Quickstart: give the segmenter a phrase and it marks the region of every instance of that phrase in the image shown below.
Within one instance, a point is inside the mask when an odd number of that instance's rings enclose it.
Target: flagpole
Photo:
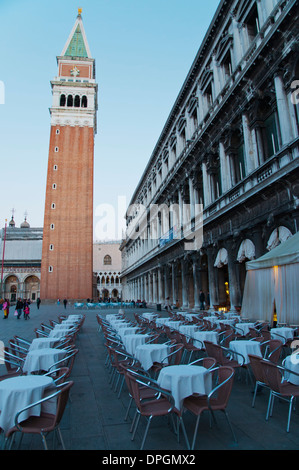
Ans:
[[[5,247],[6,238],[7,220],[6,218],[5,220],[4,236],[3,243],[3,249],[2,260],[1,277],[1,296],[3,297],[4,292],[3,289],[3,281],[4,265]]]

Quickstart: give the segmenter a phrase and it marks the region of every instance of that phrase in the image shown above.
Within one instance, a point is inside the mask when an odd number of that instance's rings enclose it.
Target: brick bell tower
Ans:
[[[53,101],[50,109],[51,123],[45,205],[41,273],[41,298],[46,300],[57,299],[85,299],[93,297],[93,196],[94,162],[94,139],[97,129],[96,115],[97,109],[97,85],[95,81],[95,61],[91,56],[82,21],[80,8],[74,26],[62,52],[57,58],[58,74],[51,82]]]

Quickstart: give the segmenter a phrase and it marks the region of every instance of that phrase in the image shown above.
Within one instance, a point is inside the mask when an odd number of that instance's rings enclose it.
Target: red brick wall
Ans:
[[[93,248],[93,176],[94,154],[94,132],[92,127],[84,127],[59,126],[51,128],[45,206],[41,276],[41,299],[55,299],[59,298],[78,299],[92,298]],[[49,229],[52,222],[55,226],[54,230]],[[49,272],[49,266],[53,266],[53,272]],[[49,248],[51,243],[54,247],[52,252]],[[52,168],[57,164],[57,172]],[[51,208],[52,203],[55,203],[55,209]],[[56,135],[56,129],[59,129],[60,133]],[[59,151],[55,153],[55,147],[58,147]],[[57,189],[52,189],[55,182]]]

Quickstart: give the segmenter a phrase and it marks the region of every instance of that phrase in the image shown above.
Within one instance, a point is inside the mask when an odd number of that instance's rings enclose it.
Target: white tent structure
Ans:
[[[256,260],[248,261],[246,264],[247,271],[242,306],[242,316],[252,319],[272,322],[274,309],[274,304],[276,308],[278,322],[290,324],[299,324],[299,231],[292,236],[265,255]]]

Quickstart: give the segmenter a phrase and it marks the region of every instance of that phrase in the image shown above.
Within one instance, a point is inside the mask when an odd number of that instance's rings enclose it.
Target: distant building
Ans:
[[[122,288],[120,280],[121,270],[121,262],[120,241],[107,241],[105,242],[95,242],[93,246],[93,270],[97,277],[97,297],[106,300],[110,298],[114,300],[122,297]]]
[[[3,265],[3,288],[0,293],[0,297],[7,298],[13,303],[18,297],[27,298],[35,302],[40,295],[41,263],[43,236],[43,228],[31,228],[26,218],[18,228],[16,226],[13,216],[7,227],[0,230],[0,261],[2,266],[3,249],[5,240],[5,253]],[[120,241],[111,241],[107,242],[93,242],[93,296],[89,298],[97,299],[102,298],[103,300],[120,298],[122,294],[122,289],[120,280],[121,270],[121,253],[119,249],[120,245]]]
[[[2,298],[7,298],[13,303],[18,297],[25,298],[29,298],[34,302],[40,295],[40,282],[41,260],[43,232],[43,228],[31,228],[26,218],[20,227],[16,227],[13,216],[7,228],[2,228],[0,232],[0,258],[2,263],[4,240],[5,242],[5,253],[3,265],[3,283],[1,293]]]

